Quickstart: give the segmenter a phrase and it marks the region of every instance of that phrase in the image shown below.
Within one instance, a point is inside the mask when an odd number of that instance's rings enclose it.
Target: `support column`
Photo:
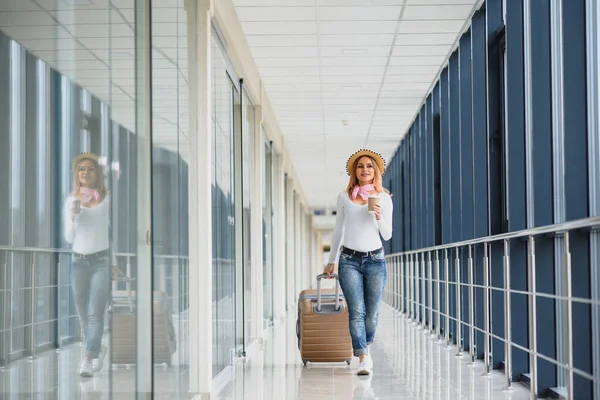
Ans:
[[[251,341],[257,339],[262,341],[263,335],[263,297],[264,293],[263,288],[263,239],[264,235],[262,223],[263,219],[263,192],[265,183],[264,180],[264,139],[262,125],[263,118],[261,105],[255,108],[255,125],[254,130],[255,134],[251,144],[251,150],[254,170],[251,178],[253,190],[251,194],[251,200],[252,217],[251,221],[252,243],[252,306]]]
[[[293,309],[295,305],[296,298],[295,285],[295,246],[294,223],[294,194],[293,187],[294,183],[292,178],[288,178],[286,198],[286,215],[285,217],[287,221],[286,226],[286,245],[287,251],[285,267],[287,271],[287,279],[286,286],[287,284],[288,302],[287,300],[288,308]]]
[[[212,70],[211,35],[211,20],[214,8],[213,0],[186,0],[185,7],[188,20],[188,55],[190,118],[189,122],[190,130],[189,208],[190,223],[189,228],[189,245],[190,307],[190,346],[190,393],[200,394],[200,399],[209,399],[212,386],[212,370],[213,362],[212,345],[213,341],[212,332],[213,279],[212,268],[212,220],[211,213],[212,207],[211,192],[212,151],[212,119],[211,74]]]
[[[274,221],[273,244],[274,248],[273,267],[273,272],[274,286],[273,291],[274,311],[274,322],[281,322],[285,318],[286,290],[285,267],[286,269],[285,250],[285,207],[284,200],[285,202],[284,169],[283,157],[280,153],[276,159],[274,182]]]

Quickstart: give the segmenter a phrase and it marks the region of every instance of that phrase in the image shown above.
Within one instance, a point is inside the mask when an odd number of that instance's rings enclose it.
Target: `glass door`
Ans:
[[[273,155],[274,157],[271,141],[264,141],[264,178],[263,215],[263,318],[264,322],[263,327],[266,328],[273,322],[273,241],[272,235],[273,231]]]

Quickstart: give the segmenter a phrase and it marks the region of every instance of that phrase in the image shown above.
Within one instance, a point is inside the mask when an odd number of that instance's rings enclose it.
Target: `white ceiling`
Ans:
[[[363,147],[373,149],[389,160],[409,125],[475,7],[478,0],[234,0],[237,12],[290,152],[294,165],[311,208],[334,207],[337,195],[347,184],[345,163],[351,153]]]
[[[52,67],[111,106],[112,119],[135,132],[135,89],[134,0],[0,0],[0,29],[36,56],[45,61]],[[153,0],[153,107],[153,134],[157,144],[173,148],[181,138],[187,136],[188,123],[187,54],[187,26],[183,0]]]
[[[348,183],[344,168],[348,156],[359,148],[368,147],[383,154],[388,160],[408,127],[478,0],[233,0],[245,33],[286,141],[296,170],[310,206],[318,208],[334,205],[337,193]],[[30,51],[110,105],[113,119],[133,131],[135,127],[134,0],[1,0],[0,5],[0,28]],[[166,148],[188,134],[187,56],[187,24],[182,0],[153,0],[153,80],[154,138]]]

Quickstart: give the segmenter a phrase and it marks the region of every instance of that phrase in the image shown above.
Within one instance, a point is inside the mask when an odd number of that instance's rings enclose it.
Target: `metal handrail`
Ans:
[[[506,389],[511,389],[513,380],[512,363],[512,348],[527,352],[529,357],[530,391],[532,399],[537,397],[538,358],[553,364],[565,373],[564,387],[568,398],[573,398],[574,388],[574,374],[584,378],[596,385],[600,384],[600,374],[591,375],[573,365],[573,305],[578,303],[599,306],[600,302],[597,297],[587,298],[574,297],[572,292],[570,232],[577,230],[585,230],[596,237],[600,236],[600,217],[592,217],[568,222],[435,246],[386,255],[389,277],[384,293],[384,301],[423,329],[449,348],[455,339],[459,356],[463,354],[461,335],[463,327],[468,329],[470,364],[475,363],[477,355],[474,349],[476,332],[484,333],[484,360],[486,375],[490,375],[493,367],[491,340],[495,339],[505,343],[504,352]],[[564,343],[560,343],[560,352],[565,360],[559,357],[553,358],[543,354],[537,349],[537,296],[565,302],[563,315],[559,317],[565,329]],[[538,292],[536,286],[536,238],[540,235],[547,235],[555,238],[555,247],[563,251],[557,259],[562,277],[556,294]],[[528,299],[528,326],[529,346],[525,347],[515,342],[512,337],[511,294],[525,295]],[[511,274],[510,243],[512,239],[523,241],[527,248],[527,290],[518,290],[511,288]],[[503,292],[504,307],[504,337],[494,333],[492,329],[490,297],[493,291]],[[492,242],[503,242],[503,255],[501,263],[503,282],[498,287],[492,284],[490,276]],[[483,330],[476,323],[474,308],[475,288],[483,289],[484,302]],[[477,256],[483,258],[483,265],[475,267],[474,245],[483,245],[483,253]],[[468,249],[466,282],[460,271],[464,270],[459,252]],[[474,268],[483,271],[483,285],[474,283]],[[456,322],[455,337],[449,338],[450,321]],[[468,316],[463,316],[461,304],[464,300],[469,306]],[[451,295],[455,298],[456,310],[451,309],[449,302]],[[449,275],[450,265],[457,269],[455,278]],[[440,296],[443,288],[445,304],[440,304]],[[443,335],[440,329],[443,321]],[[462,290],[467,289],[467,296]]]
[[[31,247],[17,246],[0,245],[0,251],[32,252],[53,253],[59,253],[63,254],[68,253],[72,253],[72,249],[56,248]],[[169,255],[154,255],[154,257],[162,258],[167,259],[189,259],[189,256]],[[121,257],[136,257],[136,253],[127,253],[117,252],[114,256]]]
[[[53,248],[29,247],[0,245],[0,250],[10,251],[33,252],[56,253],[70,253],[73,251],[69,249]]]
[[[52,248],[21,246],[0,245],[0,254],[4,254],[0,262],[0,274],[3,274],[0,280],[2,284],[2,295],[4,303],[8,304],[7,298],[10,289],[8,286],[8,265],[9,255],[19,253],[26,254],[30,254],[31,258],[28,272],[31,277],[35,276],[35,272],[37,265],[37,255],[42,254],[54,254],[58,255],[58,266],[57,285],[36,286],[32,283],[30,295],[31,301],[31,321],[28,321],[27,326],[33,326],[51,321],[57,322],[58,330],[57,348],[61,350],[63,341],[62,334],[62,308],[58,308],[57,318],[38,322],[35,317],[36,311],[35,307],[36,291],[44,288],[57,287],[58,304],[62,303],[62,292],[60,289],[62,280],[61,273],[61,265],[62,255],[69,254],[73,252],[71,248]],[[0,326],[0,368],[6,368],[10,362],[9,359],[9,347],[8,342],[9,338],[8,319],[6,311],[1,313]],[[131,259],[137,258],[135,253],[115,253],[115,257],[122,259],[126,257],[126,274],[131,275]],[[182,260],[189,265],[189,256],[171,255],[154,255],[154,257],[164,260]],[[35,335],[31,335],[30,343],[27,344],[32,358],[36,357],[37,344]]]
[[[457,242],[412,250],[390,254],[387,256],[418,254],[467,246],[488,243],[505,240],[515,239],[532,236],[536,236],[550,234],[560,234],[569,231],[588,228],[593,229],[600,229],[600,217],[591,217],[587,218],[561,223],[511,232]]]

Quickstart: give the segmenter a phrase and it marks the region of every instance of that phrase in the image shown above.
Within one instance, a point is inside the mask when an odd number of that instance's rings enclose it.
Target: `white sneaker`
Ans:
[[[359,375],[369,375],[372,373],[373,363],[371,358],[368,354],[366,357],[364,357],[362,362],[360,362],[357,373]]]
[[[94,372],[98,372],[102,370],[103,366],[103,361],[105,357],[107,352],[107,348],[106,347],[102,345],[100,350],[99,357],[94,359],[93,360],[93,370]]]
[[[92,377],[93,375],[93,367],[92,363],[89,359],[85,358],[84,359],[81,364],[79,371],[79,375],[82,377]]]

